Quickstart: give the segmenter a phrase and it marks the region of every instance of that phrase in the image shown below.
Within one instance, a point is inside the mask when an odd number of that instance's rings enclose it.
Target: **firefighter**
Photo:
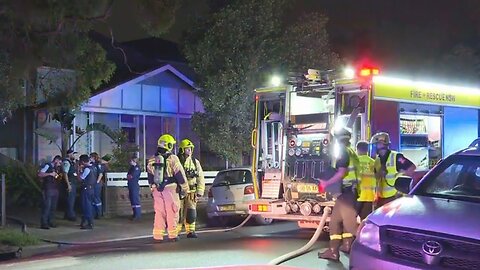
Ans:
[[[155,214],[154,221],[153,236],[154,240],[161,242],[166,228],[169,241],[173,242],[178,240],[178,232],[176,227],[179,219],[180,200],[188,191],[188,185],[185,173],[178,157],[172,153],[173,148],[176,141],[170,134],[164,134],[158,140],[157,152],[154,157],[149,160],[147,164],[147,170],[149,174],[149,181],[153,196],[154,202],[154,208]]]
[[[337,182],[342,182],[341,195],[338,196],[330,218],[330,237],[329,248],[325,251],[318,254],[319,258],[335,261],[339,261],[339,249],[342,244],[341,251],[349,253],[351,245],[354,239],[358,225],[357,218],[356,202],[357,196],[356,186],[359,161],[355,151],[350,147],[351,132],[344,128],[336,131],[334,135],[340,147],[339,154],[335,161],[335,167],[337,171],[331,178],[325,181],[321,179],[320,184],[323,191],[328,186]]]
[[[77,185],[76,161],[76,157],[74,156],[78,153],[70,149],[67,152],[67,157],[63,161],[63,168],[65,181],[67,185],[67,201],[65,213],[64,218],[71,221],[76,221],[75,205]]]
[[[141,172],[140,168],[138,164],[138,159],[136,155],[133,155],[130,161],[130,167],[127,174],[128,183],[129,197],[133,213],[131,220],[134,221],[139,220],[141,216],[141,210],[140,197],[139,190],[140,192],[139,180]]]
[[[61,178],[61,173],[59,169],[62,163],[62,157],[58,155],[53,158],[52,162],[44,164],[38,173],[38,177],[42,178],[42,191],[43,201],[41,219],[41,229],[49,229],[50,227],[55,228],[56,224],[53,222],[59,196],[58,185]]]
[[[365,219],[373,210],[373,202],[375,201],[375,197],[377,185],[375,176],[374,175],[374,165],[375,161],[368,155],[369,145],[368,141],[359,141],[356,146],[357,153],[359,160],[359,169],[358,173],[359,179],[359,186],[358,190],[359,196],[357,200],[358,204],[357,210],[361,220]]]
[[[203,172],[200,162],[193,157],[194,144],[188,139],[183,139],[179,145],[180,153],[179,158],[184,169],[189,187],[189,194],[181,201],[180,216],[179,224],[177,228],[180,233],[184,224],[187,235],[187,238],[197,238],[195,231],[195,223],[197,214],[196,211],[197,199],[203,196],[205,188],[205,184]]]
[[[94,190],[98,175],[97,167],[91,164],[90,160],[88,155],[80,155],[80,165],[78,174],[78,178],[81,183],[81,194],[82,210],[83,214],[80,226],[81,229],[93,229],[93,210]]]
[[[371,144],[375,147],[377,155],[374,168],[375,176],[379,185],[377,194],[378,198],[376,205],[377,208],[397,198],[397,191],[394,186],[396,178],[397,178],[403,175],[413,177],[416,167],[410,160],[404,157],[404,155],[389,148],[391,143],[389,134],[385,132],[380,132],[371,137]]]
[[[94,186],[94,196],[92,204],[93,204],[93,208],[94,218],[98,219],[102,216],[103,216],[102,193],[103,182],[102,179],[104,175],[105,170],[99,155],[95,152],[90,153],[90,159],[92,166],[96,167],[97,174],[97,178],[96,182]]]

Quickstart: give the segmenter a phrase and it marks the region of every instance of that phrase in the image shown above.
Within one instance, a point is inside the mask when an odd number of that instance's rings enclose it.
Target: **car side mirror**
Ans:
[[[398,178],[397,178],[394,185],[396,189],[402,193],[407,194],[409,193],[412,187],[412,178],[407,176],[402,176]]]

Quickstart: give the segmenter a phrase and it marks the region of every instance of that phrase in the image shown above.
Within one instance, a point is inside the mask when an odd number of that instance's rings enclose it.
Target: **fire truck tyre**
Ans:
[[[273,221],[273,219],[269,218],[264,218],[264,217],[260,215],[256,215],[254,216],[255,222],[256,224],[261,225],[268,225],[272,223]]]

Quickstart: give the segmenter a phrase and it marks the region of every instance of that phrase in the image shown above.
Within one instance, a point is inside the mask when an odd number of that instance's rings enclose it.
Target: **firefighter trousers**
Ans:
[[[179,219],[179,214],[180,202],[179,195],[176,190],[176,184],[169,184],[161,191],[154,189],[153,193],[154,207],[155,214],[154,219],[153,238],[156,240],[162,240],[166,230],[167,230],[168,238],[172,239],[176,238],[178,234],[177,229],[177,223]]]
[[[179,233],[180,232],[181,232],[183,225],[185,226],[185,230],[187,234],[191,232],[195,232],[195,224],[197,216],[196,208],[197,204],[196,197],[196,193],[194,192],[190,192],[192,193],[188,193],[186,197],[182,200],[181,199],[180,208],[180,217],[179,222],[177,228]]]
[[[351,188],[344,188],[342,193],[337,199],[333,208],[332,213],[330,219],[330,240],[340,240],[346,238],[354,237],[358,226],[357,221],[356,196],[353,192]]]

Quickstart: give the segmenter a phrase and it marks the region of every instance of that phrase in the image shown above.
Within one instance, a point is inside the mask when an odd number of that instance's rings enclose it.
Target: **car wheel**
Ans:
[[[255,215],[254,218],[256,224],[261,225],[268,225],[272,223],[273,221],[273,219],[269,218],[264,218],[263,216],[259,215]]]

